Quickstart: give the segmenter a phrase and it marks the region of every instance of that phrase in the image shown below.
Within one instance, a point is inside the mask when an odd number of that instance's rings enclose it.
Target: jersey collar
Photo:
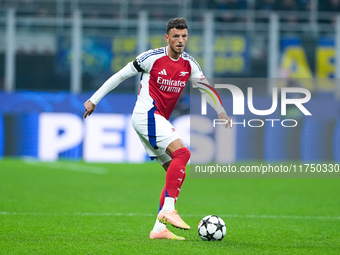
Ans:
[[[181,57],[182,59],[182,56],[183,52],[180,56],[180,58],[176,59],[171,58],[168,54],[167,51],[167,46],[163,48],[165,48],[164,52],[165,50],[165,55],[166,55],[173,61],[178,61]]]

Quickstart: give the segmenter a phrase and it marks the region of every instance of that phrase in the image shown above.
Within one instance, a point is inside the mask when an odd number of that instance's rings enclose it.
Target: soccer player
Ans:
[[[185,18],[175,18],[168,21],[166,29],[165,39],[168,45],[162,48],[150,50],[141,54],[134,60],[108,79],[84,104],[85,110],[84,118],[92,114],[100,100],[109,92],[115,88],[124,80],[141,72],[140,88],[137,101],[134,108],[132,118],[132,124],[151,159],[156,159],[166,171],[165,184],[160,197],[160,207],[154,227],[150,234],[150,239],[163,239],[184,240],[184,237],[176,236],[165,227],[168,223],[178,228],[187,230],[191,227],[183,221],[175,209],[175,204],[186,175],[185,171],[187,163],[190,157],[190,151],[183,143],[178,134],[168,120],[175,106],[182,91],[188,80],[203,93],[208,93],[207,101],[216,111],[220,119],[228,120],[227,127],[230,120],[224,109],[216,92],[207,82],[197,62],[188,54],[184,50],[189,36],[187,24]]]

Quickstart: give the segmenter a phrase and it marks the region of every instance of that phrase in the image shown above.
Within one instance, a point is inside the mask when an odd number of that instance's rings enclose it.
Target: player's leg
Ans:
[[[180,139],[176,139],[167,146],[166,152],[171,156],[172,160],[167,170],[166,176],[164,205],[158,215],[158,219],[164,223],[169,223],[176,227],[184,229],[190,229],[190,226],[187,224],[180,218],[175,209],[175,203],[179,193],[181,187],[185,178],[185,171],[186,165],[190,157],[190,152],[184,145]]]
[[[147,152],[151,158],[156,158],[162,166],[165,164],[167,169],[164,196],[165,197],[164,206],[162,206],[163,202],[161,200],[162,211],[167,212],[174,211],[174,207],[175,201],[178,196],[180,187],[184,180],[185,168],[190,156],[190,152],[182,142],[178,134],[169,121],[162,116],[157,114],[138,114],[134,113],[132,117],[132,121],[134,128],[137,132]],[[188,229],[188,225],[180,225],[176,227]],[[153,124],[151,129],[149,123]]]
[[[153,231],[159,232],[166,228],[166,224],[165,224],[158,220],[158,218],[157,218],[154,226]],[[160,198],[159,210],[158,212],[163,208],[165,197],[166,186],[164,184],[164,186],[161,193]],[[175,200],[175,204],[177,201],[177,199],[179,195],[181,187],[185,179],[186,174],[184,173],[183,177],[177,192]],[[171,162],[171,160],[161,166],[165,169],[166,172],[169,167]]]
[[[177,172],[177,176],[178,180],[176,181],[177,183],[177,188],[175,194],[175,203],[177,200],[178,196],[180,192],[180,189],[185,179],[186,173],[185,174],[186,165],[188,161],[190,158],[190,152],[182,142],[180,139],[176,139],[176,140],[169,144],[169,145],[166,150],[167,154],[171,156],[174,160],[172,160],[168,166],[169,169],[170,167],[169,174],[171,170],[172,171]],[[178,167],[176,168],[174,167],[175,163],[175,161]],[[168,172],[167,170],[167,175],[169,175]],[[177,163],[177,160],[181,160],[179,161]]]
[[[165,224],[157,219],[159,218],[157,216],[153,229],[150,234],[150,238],[157,236],[164,236],[173,237],[171,234],[167,233],[166,228],[166,224]],[[158,162],[161,164],[165,171],[167,171],[172,161],[171,157],[167,154],[166,154],[159,157],[157,157]],[[164,204],[166,186],[164,186],[161,193],[160,198],[160,202],[159,211],[161,210]],[[185,172],[181,182],[178,190],[176,194],[175,203],[177,202],[177,198],[179,194],[180,190],[185,178]],[[179,239],[175,238],[177,240],[184,240],[184,238],[182,237],[177,237],[183,239]],[[161,233],[158,235],[156,234]]]
[[[164,155],[157,157],[157,161],[161,164],[165,171],[167,171],[168,167],[169,167],[171,162],[171,158],[169,155],[165,154]],[[156,217],[156,221],[153,228],[152,232],[157,233],[159,233],[166,229],[166,224],[158,220],[158,217]],[[165,186],[164,186],[161,192],[160,199],[159,207],[159,211],[158,212],[162,209],[164,203],[165,193]]]
[[[163,207],[165,198],[165,196],[166,186],[164,184],[164,186],[161,193],[160,198],[159,212]],[[163,164],[164,163],[160,160],[162,159],[157,158],[158,162],[160,162],[160,163],[164,169],[166,171],[167,171],[170,165],[172,160],[171,160],[170,156],[169,156],[166,154],[167,155],[163,155],[168,157],[169,157],[169,162],[168,160],[167,162]]]
[[[177,202],[177,200],[179,196],[182,185],[184,182],[186,176],[186,172],[184,172],[182,179],[182,180],[178,189],[175,202]]]
[[[185,238],[180,236],[175,235],[166,228],[166,224],[160,221],[157,216],[153,229],[150,233],[150,238],[153,239],[164,239],[181,240],[185,240]],[[165,171],[167,171],[168,167],[169,167],[171,162],[171,157],[170,159],[169,155],[166,154],[159,157],[157,157],[158,162],[161,164]],[[163,206],[164,202],[165,194],[165,186],[164,186],[161,193],[159,211],[160,211]]]
[[[132,118],[132,122],[133,126],[137,133],[143,145],[151,159],[156,158],[166,171],[171,164],[172,158],[165,152],[168,147],[172,152],[173,146],[169,146],[172,142],[178,139],[179,137],[178,133],[174,131],[174,129],[170,123],[163,117],[159,115],[155,114],[154,117],[154,122],[156,127],[155,134],[151,137],[156,137],[156,146],[151,145],[149,132],[148,125],[148,120],[149,116],[146,114],[133,114]],[[156,221],[154,230],[150,234],[150,238],[164,239],[165,238],[169,239],[184,240],[184,238],[175,236],[171,232],[170,234],[165,231],[166,225],[161,223],[157,219]],[[161,204],[160,208],[162,208],[166,190],[164,189],[161,196]],[[177,189],[175,196],[179,195]],[[175,145],[178,143],[174,143]],[[156,234],[161,233],[158,235]]]
[[[161,210],[164,204],[165,197],[165,193],[166,187],[164,184],[164,186],[161,193],[160,200],[160,205],[159,210]],[[180,190],[185,179],[186,175],[185,171],[184,174],[182,178],[182,180],[178,189],[175,199],[175,203],[176,203],[180,192]],[[166,172],[170,165],[170,163],[173,161],[171,160],[161,166],[165,169]]]

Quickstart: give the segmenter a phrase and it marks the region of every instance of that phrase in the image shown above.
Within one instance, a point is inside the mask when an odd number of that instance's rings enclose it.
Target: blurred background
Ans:
[[[319,142],[296,145],[298,155],[283,156],[281,149],[273,156],[268,156],[272,149],[264,148],[260,151],[246,144],[238,146],[234,160],[272,159],[307,159],[340,160],[340,137],[339,110],[340,86],[336,79],[340,77],[340,0],[176,0],[172,1],[154,0],[0,0],[0,156],[25,156],[48,160],[55,160],[61,158],[83,159],[91,161],[116,161],[139,162],[148,159],[130,128],[129,120],[136,98],[139,77],[128,79],[113,92],[106,96],[97,107],[98,117],[91,116],[88,122],[82,122],[83,104],[104,81],[136,57],[141,52],[166,45],[164,37],[166,23],[172,17],[183,16],[188,20],[190,38],[186,49],[200,64],[206,76],[210,78],[242,78],[246,79],[279,78],[286,81],[279,86],[301,86],[309,89],[318,100],[313,107],[317,109],[312,115],[322,117],[325,113],[333,121],[318,131],[311,126],[304,126],[300,129],[312,130],[314,135],[326,134],[325,142],[318,153],[314,151]],[[184,120],[176,120],[178,116],[189,113],[189,92],[185,91],[172,117],[179,129],[190,130],[189,124],[182,124]],[[256,90],[265,95],[273,85],[266,81],[256,83]],[[266,137],[266,132],[246,135],[242,129],[242,137]],[[303,148],[312,148],[310,154],[303,152]],[[251,148],[252,153],[245,154],[245,148]],[[281,137],[282,142],[291,133]],[[307,121],[305,125],[316,125]],[[98,142],[98,137],[102,138],[103,142]]]

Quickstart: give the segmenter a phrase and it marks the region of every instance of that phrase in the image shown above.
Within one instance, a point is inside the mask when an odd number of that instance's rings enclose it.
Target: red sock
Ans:
[[[186,173],[184,173],[182,178],[182,182],[181,182],[177,192],[176,198],[175,202],[176,202],[180,192],[181,187],[185,179],[186,175]]]
[[[183,147],[173,152],[171,156],[172,157],[172,161],[168,169],[166,174],[166,178],[165,189],[166,193],[169,197],[176,198],[178,194],[178,190],[181,186],[184,180],[183,176],[184,177],[186,165],[189,160],[190,156],[190,151],[185,147]]]
[[[159,211],[161,210],[164,204],[165,196],[166,192],[165,194],[166,191],[165,186],[164,186],[161,193],[160,198],[160,204]],[[180,191],[180,189],[185,179],[186,175],[186,174],[185,172],[182,178],[182,182],[180,184],[179,188],[177,190],[176,198],[175,200],[175,204],[177,201],[177,199],[179,195]]]

